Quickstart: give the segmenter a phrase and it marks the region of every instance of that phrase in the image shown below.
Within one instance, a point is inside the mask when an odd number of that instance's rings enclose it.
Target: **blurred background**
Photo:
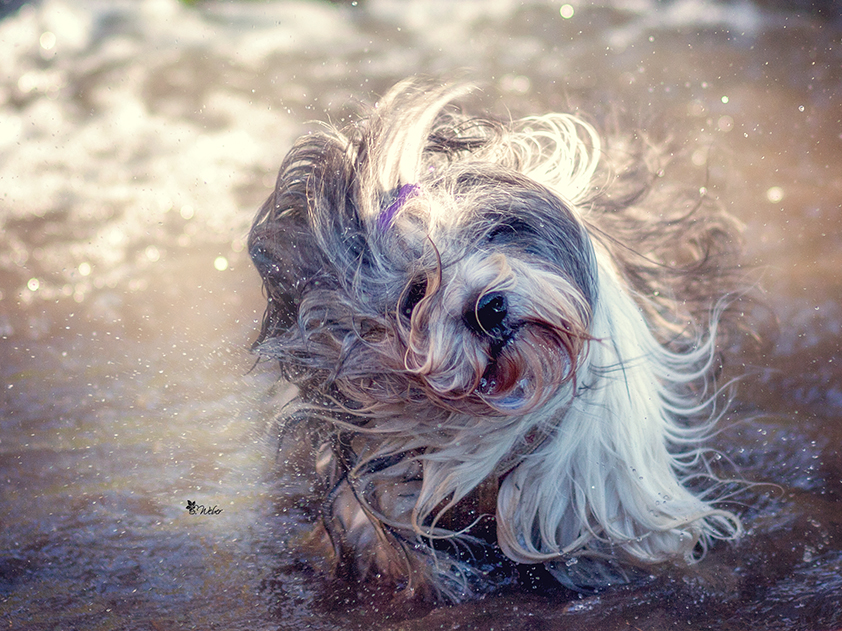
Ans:
[[[0,0],[0,629],[519,629],[774,629],[828,631],[842,628],[842,303],[842,18],[836,2],[607,0],[600,2],[420,0],[181,2],[174,0]],[[768,316],[757,321],[763,345],[733,350],[730,372],[746,374],[717,445],[749,481],[764,482],[735,498],[749,528],[745,541],[719,547],[693,572],[670,571],[645,584],[586,597],[527,584],[454,608],[405,607],[376,592],[363,598],[328,582],[300,556],[295,541],[306,529],[296,498],[307,496],[306,480],[281,491],[272,483],[275,451],[270,419],[288,393],[270,366],[256,366],[250,352],[265,301],[243,245],[252,217],[271,189],[277,168],[294,138],[322,119],[342,123],[400,79],[416,73],[455,75],[483,85],[482,106],[502,117],[576,110],[605,128],[618,120],[669,135],[686,158],[671,174],[718,197],[746,226],[748,276],[762,285]],[[190,515],[187,501],[218,511]]]

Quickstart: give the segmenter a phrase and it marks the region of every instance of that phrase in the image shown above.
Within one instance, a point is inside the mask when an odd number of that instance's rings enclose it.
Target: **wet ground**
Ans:
[[[169,0],[45,2],[6,15],[0,26],[0,627],[12,629],[598,629],[766,629],[828,631],[842,628],[842,175],[842,26],[832,4],[810,14],[793,3],[616,1],[565,5],[557,2],[241,2],[188,5]],[[618,119],[671,135],[688,156],[680,177],[706,187],[746,224],[747,273],[763,287],[763,315],[755,320],[764,343],[732,351],[728,370],[745,375],[718,445],[748,480],[763,482],[737,498],[750,532],[739,545],[717,547],[695,572],[670,572],[643,584],[582,599],[562,590],[519,588],[454,608],[405,607],[374,591],[361,597],[318,576],[303,560],[294,541],[305,531],[295,500],[306,494],[306,484],[280,490],[273,485],[272,413],[289,393],[247,353],[263,309],[258,278],[242,248],[250,220],[271,187],[280,159],[308,120],[341,119],[406,75],[455,71],[486,86],[485,104],[499,115],[578,109],[600,122]],[[191,515],[188,500],[207,509]]]

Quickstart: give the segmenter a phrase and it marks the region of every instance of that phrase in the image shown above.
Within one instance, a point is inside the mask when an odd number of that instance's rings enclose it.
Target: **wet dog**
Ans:
[[[255,352],[280,361],[283,376],[299,388],[298,398],[282,413],[282,425],[307,437],[319,485],[320,520],[314,537],[322,541],[336,571],[358,579],[377,577],[413,593],[433,594],[455,602],[506,581],[495,570],[494,551],[517,564],[542,564],[560,583],[575,589],[591,589],[632,579],[643,569],[665,562],[693,563],[713,540],[738,536],[741,524],[733,514],[713,504],[700,442],[718,415],[711,375],[717,362],[718,295],[733,266],[736,223],[702,194],[688,195],[661,185],[654,191],[653,147],[634,135],[605,145],[591,125],[573,115],[551,114],[506,123],[468,116],[452,105],[464,89],[411,80],[395,87],[368,115],[343,130],[331,128],[299,138],[283,162],[274,191],[256,216],[249,239],[250,254],[262,277],[268,304]]]

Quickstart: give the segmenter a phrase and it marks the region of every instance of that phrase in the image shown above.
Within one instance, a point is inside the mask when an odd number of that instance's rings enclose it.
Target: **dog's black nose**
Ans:
[[[505,338],[507,330],[505,323],[507,312],[507,301],[505,295],[498,293],[490,293],[481,296],[475,304],[473,309],[469,309],[464,315],[467,326],[476,334],[490,337],[499,340]]]

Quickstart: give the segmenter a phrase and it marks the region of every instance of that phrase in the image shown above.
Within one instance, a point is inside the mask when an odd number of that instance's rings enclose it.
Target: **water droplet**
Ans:
[[[46,31],[40,36],[39,41],[41,47],[45,50],[51,50],[55,46],[56,42],[56,37],[51,31]]]
[[[766,196],[768,201],[775,203],[780,202],[784,196],[784,192],[782,188],[778,186],[774,186],[769,188],[766,192]]]

